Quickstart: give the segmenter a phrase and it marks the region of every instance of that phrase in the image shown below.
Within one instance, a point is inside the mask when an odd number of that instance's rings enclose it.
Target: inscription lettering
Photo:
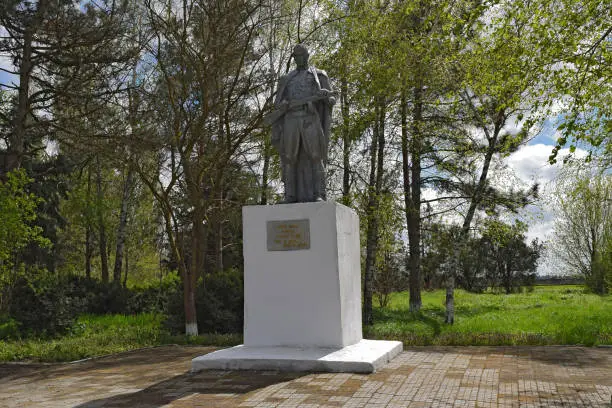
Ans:
[[[271,221],[267,221],[267,249],[270,251],[302,250],[310,248],[309,221],[308,218],[303,220]]]

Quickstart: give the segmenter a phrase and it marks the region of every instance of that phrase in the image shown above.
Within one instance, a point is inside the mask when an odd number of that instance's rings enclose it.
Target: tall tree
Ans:
[[[32,152],[34,141],[50,134],[54,129],[56,117],[48,113],[59,103],[63,105],[69,101],[80,100],[83,90],[88,91],[93,83],[103,81],[110,74],[122,69],[121,63],[128,61],[132,55],[132,47],[117,46],[117,40],[123,36],[122,43],[127,42],[123,9],[114,2],[85,3],[82,7],[78,7],[78,2],[67,0],[51,0],[25,1],[9,0],[0,7],[0,23],[6,31],[6,35],[0,39],[0,55],[10,58],[14,63],[14,68],[2,68],[9,73],[18,76],[18,84],[1,84],[5,87],[15,91],[15,100],[11,123],[11,131],[7,143],[3,172],[21,167],[22,163]],[[114,87],[97,88],[97,96],[110,95],[118,89]]]
[[[448,110],[449,99],[457,92],[462,79],[460,71],[455,68],[460,53],[470,39],[483,10],[480,3],[465,1],[454,2],[421,0],[417,2],[398,2],[394,12],[394,19],[396,30],[394,45],[397,49],[394,63],[398,72],[399,114],[400,120],[404,207],[408,235],[410,282],[410,311],[418,311],[421,307],[421,236],[423,213],[421,208],[423,204],[422,191],[431,184],[431,169],[435,159],[437,140],[441,134],[453,133],[454,119]]]
[[[543,245],[536,240],[532,241],[530,245],[526,241],[527,226],[519,220],[512,225],[494,219],[486,220],[482,237],[479,242],[486,250],[486,255],[490,258],[488,274],[491,285],[503,288],[506,294],[510,294],[524,285],[529,285],[533,283],[537,266],[537,262],[542,250]]]
[[[365,268],[363,288],[363,316],[362,320],[364,324],[369,325],[373,324],[372,304],[373,296],[373,289],[376,270],[376,260],[378,256],[379,244],[380,212],[380,202],[382,194],[384,165],[385,131],[386,106],[380,102],[381,98],[378,98],[378,103],[375,109],[374,125],[370,150],[370,172],[368,188],[368,195],[366,211],[367,229]]]
[[[565,175],[558,180],[555,194],[556,198],[555,209],[558,215],[554,228],[554,240],[553,249],[558,259],[560,259],[567,273],[584,276],[589,288],[599,294],[604,294],[610,291],[612,274],[611,254],[612,242],[612,176],[606,173],[593,173],[590,169],[579,171],[574,166],[566,171]]]
[[[118,285],[121,283],[123,262],[128,220],[129,207],[131,199],[131,193],[134,186],[135,178],[135,172],[131,164],[127,164],[128,167],[124,182],[120,210],[119,221],[117,229],[115,259],[113,271],[113,282]]]
[[[534,185],[527,189],[517,189],[512,186],[494,186],[490,181],[490,174],[495,161],[512,153],[529,140],[530,135],[528,126],[517,132],[506,130],[512,120],[520,120],[529,108],[528,103],[536,97],[542,80],[542,69],[536,63],[539,57],[523,40],[522,34],[527,16],[519,17],[504,10],[493,21],[489,32],[482,31],[470,41],[470,46],[465,48],[456,67],[461,72],[463,90],[457,95],[455,108],[451,110],[461,131],[452,133],[453,138],[447,140],[447,146],[440,149],[436,159],[437,167],[441,172],[433,178],[440,190],[449,193],[452,198],[464,204],[459,206],[462,212],[461,234],[456,241],[454,266],[448,269],[447,284],[447,305],[446,322],[452,324],[454,320],[454,299],[455,271],[458,266],[462,243],[468,238],[477,210],[494,213],[501,208],[515,212],[537,195],[538,186]]]
[[[98,108],[100,103],[121,91],[121,81],[113,81],[124,68],[124,64],[133,56],[132,39],[126,29],[125,4],[117,2],[79,2],[64,0],[16,1],[10,0],[0,5],[0,24],[4,30],[0,41],[0,55],[14,64],[1,70],[13,75],[7,82],[0,85],[11,93],[10,109],[1,124],[4,142],[0,148],[0,177],[16,168],[25,168],[33,181],[28,188],[45,200],[39,204],[37,222],[43,229],[45,236],[57,243],[59,231],[65,224],[60,212],[60,204],[70,186],[68,181],[71,168],[84,157],[69,156],[56,144],[64,134],[76,135],[74,122],[87,118],[93,111],[86,111],[85,106]],[[53,270],[59,257],[55,245],[44,251],[32,246],[26,260]],[[87,103],[93,98],[99,103]]]
[[[170,240],[178,260],[183,281],[186,317],[186,334],[198,334],[195,301],[195,286],[198,278],[205,273],[206,253],[210,243],[214,243],[223,219],[225,195],[230,182],[229,169],[241,160],[261,125],[263,111],[258,103],[259,92],[266,92],[266,67],[257,49],[259,28],[265,21],[262,2],[241,0],[225,2],[202,2],[185,0],[177,10],[169,6],[160,11],[152,2],[146,2],[149,23],[156,38],[151,49],[160,76],[156,84],[159,103],[156,107],[162,127],[158,130],[157,163],[163,165],[170,164],[171,172],[165,176],[166,181],[154,177],[141,167],[140,174],[160,202],[166,221],[166,231],[174,236]],[[182,195],[187,225],[180,225],[172,196],[179,191]],[[187,241],[181,235],[188,232],[191,238]],[[183,246],[185,242],[190,242],[190,249]]]

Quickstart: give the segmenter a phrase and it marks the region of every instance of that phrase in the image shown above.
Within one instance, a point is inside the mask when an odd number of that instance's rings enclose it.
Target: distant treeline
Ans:
[[[578,276],[536,276],[536,285],[585,285],[585,278]]]

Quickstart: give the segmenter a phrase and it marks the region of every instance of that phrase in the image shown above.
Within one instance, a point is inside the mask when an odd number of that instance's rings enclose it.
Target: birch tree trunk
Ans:
[[[125,271],[123,281],[123,287],[126,288],[127,286],[127,282],[129,271],[129,258],[128,247],[126,244],[125,249]]]
[[[124,182],[120,213],[119,224],[117,230],[117,239],[115,261],[113,275],[113,282],[119,285],[121,281],[121,272],[123,261],[123,255],[125,243],[127,227],[128,209],[133,182],[135,173],[131,165],[128,165],[128,170],[125,182]]]

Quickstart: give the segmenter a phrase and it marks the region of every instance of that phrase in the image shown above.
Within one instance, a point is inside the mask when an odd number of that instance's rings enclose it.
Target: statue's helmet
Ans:
[[[309,56],[309,52],[306,46],[305,45],[300,43],[301,44],[297,44],[293,49],[293,53],[292,54],[293,56],[298,55],[302,55],[307,57]]]

